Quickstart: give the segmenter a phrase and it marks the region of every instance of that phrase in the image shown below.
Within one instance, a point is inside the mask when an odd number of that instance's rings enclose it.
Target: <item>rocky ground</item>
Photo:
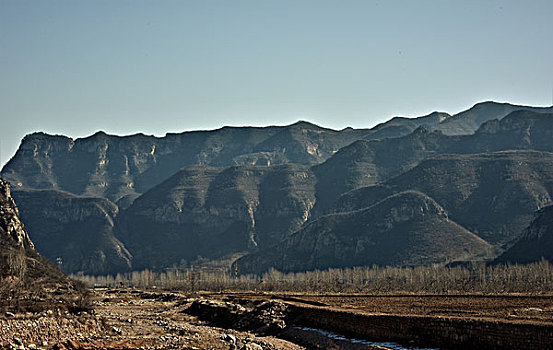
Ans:
[[[192,300],[183,295],[165,293],[134,291],[104,290],[94,292],[93,312],[76,315],[47,312],[39,314],[5,315],[0,320],[0,347],[18,349],[195,349],[304,349],[297,345],[271,336],[257,336],[252,333],[208,326],[205,322],[184,312]]]
[[[288,327],[287,305],[291,304],[322,307],[354,312],[380,313],[398,315],[435,315],[441,317],[489,318],[501,321],[515,321],[553,324],[553,296],[418,296],[304,295],[248,293],[208,294],[191,294],[156,291],[114,289],[110,290],[97,290],[92,293],[92,308],[89,312],[72,313],[56,310],[47,310],[39,313],[5,314],[0,317],[0,348],[23,349],[257,349],[287,349],[292,350],[309,348],[344,349],[386,349],[386,346],[332,339],[304,328]]]

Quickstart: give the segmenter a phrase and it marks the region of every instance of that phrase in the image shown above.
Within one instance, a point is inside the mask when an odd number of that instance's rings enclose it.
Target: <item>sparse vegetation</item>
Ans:
[[[10,304],[10,308],[14,308],[16,311],[20,311],[20,306],[22,293],[25,287],[25,277],[27,270],[27,261],[24,247],[23,246],[8,251],[8,260],[9,274],[7,279],[8,289],[8,300]],[[13,301],[15,305],[11,305]]]
[[[0,247],[0,309],[4,312],[40,312],[45,310],[64,309],[72,312],[87,311],[91,309],[89,288],[79,281],[71,281],[57,268],[33,250],[16,245],[11,242],[1,242]]]
[[[469,293],[495,294],[500,293],[553,293],[553,265],[545,260],[527,265],[498,265],[492,266],[483,264],[467,267],[463,266],[449,267],[436,265],[398,268],[394,267],[358,267],[343,269],[320,270],[298,273],[282,273],[274,269],[262,275],[241,275],[236,277],[229,271],[178,270],[174,269],[161,272],[146,270],[123,274],[100,276],[73,275],[73,277],[92,287],[114,287],[159,288],[189,291],[278,291],[324,293],[438,293],[442,294]]]

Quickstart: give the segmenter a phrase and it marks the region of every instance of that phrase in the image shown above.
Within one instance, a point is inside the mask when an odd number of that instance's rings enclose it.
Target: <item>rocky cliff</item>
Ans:
[[[212,131],[198,131],[179,134],[169,134],[162,138],[140,135],[120,137],[99,132],[89,137],[75,140],[65,137],[37,133],[26,136],[16,154],[2,170],[2,175],[13,183],[17,188],[62,190],[73,194],[107,198],[113,201],[135,198],[174,174],[183,166],[197,165],[221,167],[241,165],[271,166],[290,163],[308,165],[321,163],[342,147],[362,138],[369,132],[365,130],[346,129],[339,131],[322,128],[306,122],[299,122],[290,126],[257,128],[249,127],[227,127]]]
[[[0,233],[5,241],[10,241],[17,246],[24,248],[35,248],[29,237],[22,222],[20,220],[18,207],[16,206],[12,196],[9,183],[0,177]]]

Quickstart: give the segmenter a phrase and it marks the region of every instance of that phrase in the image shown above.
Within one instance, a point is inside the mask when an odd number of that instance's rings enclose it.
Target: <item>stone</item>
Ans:
[[[228,342],[235,343],[236,341],[236,337],[230,334],[225,334],[225,337],[224,335],[223,340]]]
[[[244,345],[241,350],[263,350],[263,347],[258,344],[254,343],[248,343]]]

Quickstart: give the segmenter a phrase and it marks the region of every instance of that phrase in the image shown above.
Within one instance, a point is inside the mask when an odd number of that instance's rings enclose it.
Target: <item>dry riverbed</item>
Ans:
[[[330,337],[306,327],[292,327],[288,324],[290,305],[328,309],[360,314],[375,314],[448,317],[472,319],[492,319],[498,322],[522,322],[539,325],[553,325],[553,296],[412,296],[310,295],[239,293],[220,294],[216,293],[191,294],[156,291],[124,290],[95,290],[92,295],[93,311],[74,314],[50,309],[40,313],[6,314],[0,317],[0,347],[16,349],[250,349],[295,349],[316,348],[339,349],[387,349],[385,345],[362,342],[351,342]]]
[[[251,333],[213,327],[184,312],[190,300],[187,296],[179,294],[135,291],[105,290],[94,292],[94,312],[75,315],[53,312],[44,312],[39,314],[5,315],[0,320],[0,344],[1,348],[30,349],[34,348],[45,349],[187,349],[304,349],[294,344],[274,337],[257,336]]]

